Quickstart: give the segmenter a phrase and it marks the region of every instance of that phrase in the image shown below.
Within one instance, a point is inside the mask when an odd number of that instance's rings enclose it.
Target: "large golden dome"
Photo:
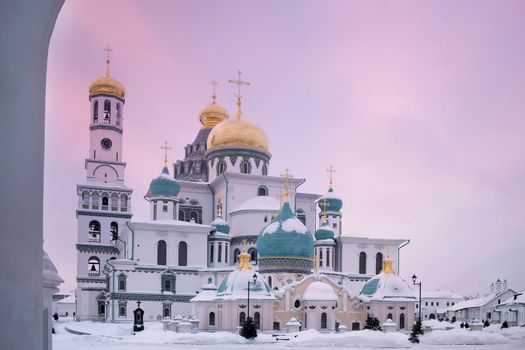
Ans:
[[[106,60],[107,66],[105,76],[101,76],[91,83],[89,89],[89,97],[100,94],[111,95],[119,98],[123,100],[125,99],[125,89],[123,85],[117,80],[110,77],[109,72],[109,59]]]
[[[210,150],[228,146],[245,147],[250,147],[269,152],[268,140],[266,135],[260,127],[242,118],[238,118],[235,120],[226,119],[215,126],[210,133],[207,140],[207,149]]]

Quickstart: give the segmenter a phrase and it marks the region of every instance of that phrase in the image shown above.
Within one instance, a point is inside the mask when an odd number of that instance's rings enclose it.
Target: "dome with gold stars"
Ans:
[[[109,67],[110,61],[108,57],[106,60],[106,70],[105,75],[98,78],[91,83],[89,87],[89,97],[97,95],[110,95],[125,100],[125,89],[122,83],[117,80],[110,77],[109,71]]]

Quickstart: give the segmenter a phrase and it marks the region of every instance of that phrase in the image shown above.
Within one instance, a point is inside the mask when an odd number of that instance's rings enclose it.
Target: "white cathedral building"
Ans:
[[[241,296],[223,321],[226,326],[220,327],[221,308],[228,285],[237,276],[252,276],[241,271],[253,269],[267,292],[260,293],[262,307],[272,311],[256,312],[260,329],[280,329],[293,317],[307,328],[334,329],[336,324],[343,324],[350,329],[359,329],[370,310],[380,310],[375,312],[383,323],[389,316],[403,329],[413,322],[415,300],[410,286],[395,274],[393,266],[399,271],[399,250],[410,242],[406,239],[380,239],[345,235],[341,210],[344,202],[333,191],[332,179],[327,194],[321,195],[301,192],[300,187],[307,179],[271,175],[270,166],[272,156],[265,132],[243,115],[238,97],[236,116],[230,117],[227,110],[217,104],[214,92],[211,103],[202,109],[198,116],[202,125],[193,142],[184,148],[184,158],[169,166],[166,156],[160,175],[152,181],[144,198],[150,204],[150,218],[132,219],[131,201],[132,190],[125,185],[123,148],[125,90],[122,84],[110,76],[108,58],[106,74],[92,82],[89,89],[90,112],[89,119],[90,149],[85,164],[87,180],[77,186],[78,203],[77,274],[77,320],[131,321],[138,300],[145,313],[144,320],[155,320],[178,315],[196,315],[201,321],[200,329],[231,329],[246,317]],[[317,283],[316,289],[328,291],[328,296],[320,301],[302,301],[308,285]],[[317,307],[336,311],[320,314],[318,322],[307,323],[307,314]],[[389,297],[388,284],[396,286]],[[381,295],[374,299],[374,293],[380,290]],[[250,262],[240,263],[240,257]],[[373,286],[365,285],[371,279]],[[269,302],[275,306],[265,306]]]

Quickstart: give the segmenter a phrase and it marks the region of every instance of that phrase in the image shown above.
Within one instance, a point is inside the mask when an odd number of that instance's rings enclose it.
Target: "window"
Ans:
[[[366,274],[366,259],[367,257],[365,252],[360,252],[359,257],[359,273],[362,274]]]
[[[187,266],[187,243],[183,241],[180,241],[178,247],[178,265],[181,266]]]
[[[210,245],[210,263],[213,263],[214,261],[214,245],[212,242]]]
[[[94,220],[89,223],[89,242],[100,242],[101,235],[100,228],[100,224],[98,221]]]
[[[199,217],[197,211],[193,211],[193,209],[190,213],[190,222],[192,222],[192,221],[196,223],[199,223]]]
[[[160,288],[162,293],[167,292],[171,292],[175,293],[175,276],[172,272],[169,271],[165,272],[161,275],[161,283]]]
[[[225,165],[223,161],[219,161],[217,165],[217,176],[218,176],[223,173],[225,172]]]
[[[324,311],[321,315],[321,329],[327,329],[327,315]]]
[[[268,194],[268,188],[267,190],[266,186],[259,186],[257,193],[258,196],[267,196]]]
[[[265,177],[268,173],[267,165],[265,163],[262,168],[262,175],[265,175]]]
[[[434,302],[431,302],[431,306],[434,306]]]
[[[118,233],[118,223],[116,222],[111,222],[110,227],[110,232],[112,241],[113,240],[117,240],[119,236]]]
[[[214,312],[210,312],[209,315],[209,325],[211,326],[215,326],[215,314]]]
[[[126,212],[127,211],[128,201],[128,196],[126,194],[122,194],[124,195],[121,195],[121,210],[122,212]]]
[[[268,276],[268,284],[271,288],[272,286],[272,277],[270,276]]]
[[[98,123],[98,100],[95,100],[94,104],[93,105],[93,123]]]
[[[330,251],[331,250],[327,249],[326,254],[326,262],[325,266],[329,267],[330,265]]]
[[[156,202],[153,206],[153,220],[156,220],[157,218],[157,206]]]
[[[301,301],[300,299],[296,299],[294,303],[294,307],[297,309],[299,309],[301,306]]]
[[[239,249],[235,249],[234,252],[234,263],[238,263],[239,261],[239,256],[240,252]]]
[[[87,191],[83,191],[82,194],[82,208],[84,209],[88,209],[89,207],[89,192]]]
[[[102,199],[102,208],[103,210],[107,210],[107,208],[109,205],[109,198],[106,196],[105,195]]]
[[[126,275],[122,274],[121,273],[118,277],[118,290],[121,291],[126,291]]]
[[[185,219],[185,215],[184,211],[180,210],[179,209],[178,216],[178,220],[181,221],[186,221]]]
[[[454,302],[452,302],[451,305],[454,306]]]
[[[105,307],[104,303],[99,303],[99,316],[104,316],[105,314]],[[66,315],[67,317],[67,312]]]
[[[360,330],[360,326],[359,322],[356,321],[352,323],[352,331],[356,331]]]
[[[425,306],[428,306],[428,302],[425,302]]]
[[[169,318],[170,316],[171,311],[169,307],[164,307],[163,317],[165,318]]]
[[[268,222],[268,218],[265,214],[264,219],[263,221],[266,222],[264,223]]]
[[[119,103],[117,103],[116,108],[117,114],[116,125],[119,126],[120,126],[121,116],[121,104]]]
[[[228,262],[228,253],[229,247],[227,243],[225,243],[224,253],[225,257],[224,260],[227,264]]]
[[[239,315],[239,326],[243,326],[245,322],[246,318],[246,316],[244,312],[241,312]]]
[[[387,315],[387,319],[393,320],[393,316],[392,313],[390,313]]]
[[[171,281],[169,280],[165,280],[164,283],[164,291],[171,291],[172,289],[171,285]]]
[[[402,312],[402,314],[400,314],[399,323],[399,328],[401,329],[405,329],[405,316]]]
[[[451,303],[447,302],[447,306],[451,306],[449,304]]]
[[[162,211],[164,212],[168,212],[168,206],[167,205],[163,205],[162,207]]]
[[[276,331],[280,331],[280,322],[276,321],[274,321],[273,324],[273,330]]]
[[[250,172],[250,162],[245,160],[240,163],[240,172],[244,174],[249,174]]]
[[[255,312],[254,315],[254,323],[256,327],[256,329],[260,329],[260,314],[259,312]]]
[[[439,306],[439,302],[436,302],[436,306]]]
[[[124,306],[120,306],[119,309],[119,317],[126,317],[126,307]]]
[[[319,251],[319,267],[322,267],[323,265],[323,251],[321,248]]]
[[[93,256],[88,259],[88,275],[91,276],[96,276],[100,275],[100,261],[98,257]]]
[[[105,100],[104,103],[104,123],[110,123],[111,107],[111,103],[109,100]]]
[[[380,252],[379,251],[376,255],[376,274],[379,274],[381,272],[383,263],[383,254]]]
[[[306,215],[304,210],[300,208],[296,210],[296,214],[298,219],[305,225],[306,225]]]
[[[222,243],[218,243],[218,262],[222,262]]]
[[[257,264],[257,250],[255,248],[251,248],[248,251],[249,256],[250,254],[250,262],[254,263],[252,264]]]
[[[164,240],[160,240],[157,244],[157,264],[160,265],[166,265],[167,255],[167,250],[166,243]]]

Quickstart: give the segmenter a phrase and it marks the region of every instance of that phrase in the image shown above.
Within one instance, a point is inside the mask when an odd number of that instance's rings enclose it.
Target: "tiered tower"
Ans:
[[[78,227],[77,244],[77,320],[95,320],[105,318],[106,304],[106,277],[103,272],[105,264],[110,264],[109,260],[121,257],[125,257],[126,253],[123,248],[119,235],[125,224],[132,217],[130,203],[132,190],[124,185],[124,174],[126,163],[122,161],[123,109],[125,101],[125,88],[120,82],[110,77],[109,67],[110,63],[110,48],[106,46],[106,74],[92,82],[89,88],[90,114],[89,121],[90,144],[88,157],[85,161],[86,182],[77,186],[78,203],[77,216]]]

